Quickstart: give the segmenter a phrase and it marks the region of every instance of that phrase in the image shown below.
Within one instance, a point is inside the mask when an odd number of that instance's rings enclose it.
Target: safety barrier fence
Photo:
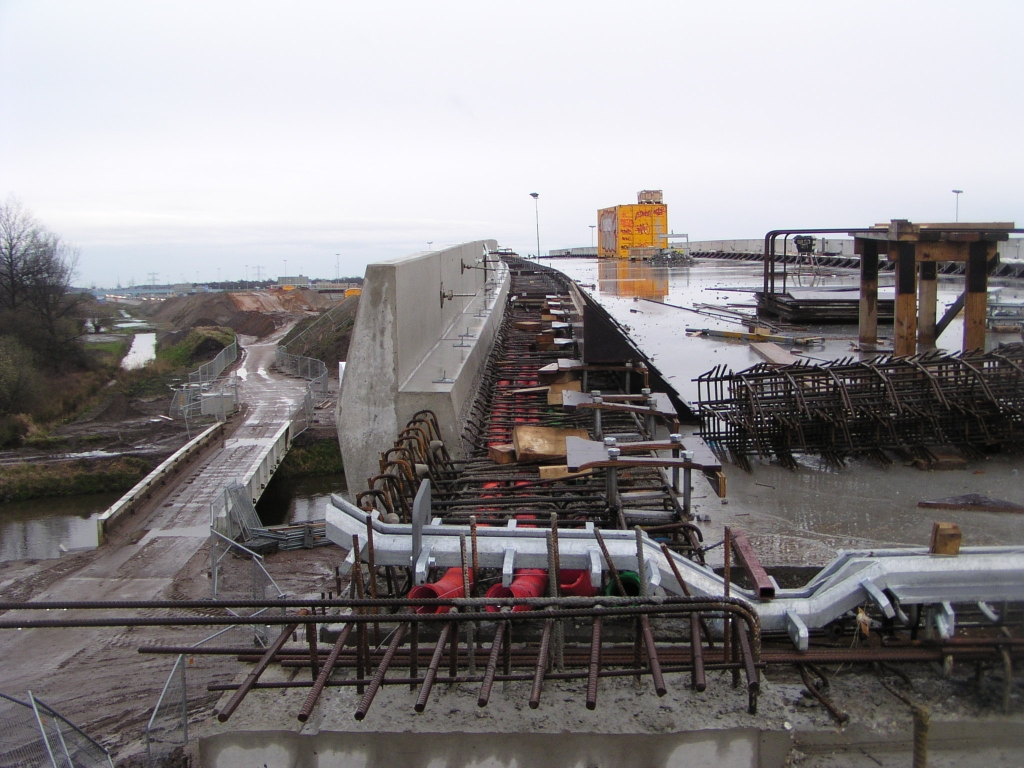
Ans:
[[[308,388],[314,397],[323,397],[327,391],[327,368],[324,362],[320,360],[290,353],[283,347],[279,346],[276,351],[276,362],[279,369],[308,380]]]
[[[168,414],[173,418],[193,419],[201,415],[214,415],[222,419],[230,404],[232,410],[237,404],[237,388],[221,386],[216,388],[216,398],[211,398],[215,384],[225,369],[239,358],[237,340],[221,350],[215,358],[189,374],[188,384],[175,391]],[[204,409],[204,398],[208,404]]]
[[[29,690],[27,702],[0,693],[0,765],[16,768],[36,768],[41,765],[56,768],[91,768],[101,766],[113,767],[111,757],[105,748],[60,714],[37,698]]]

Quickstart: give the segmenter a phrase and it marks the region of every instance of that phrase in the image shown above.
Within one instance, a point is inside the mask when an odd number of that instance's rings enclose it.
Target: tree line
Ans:
[[[77,250],[45,227],[15,199],[11,198],[0,204],[0,417],[20,411],[32,398],[32,391],[39,369],[54,375],[83,363],[79,340],[83,325],[77,316],[80,297],[71,288],[78,257]]]

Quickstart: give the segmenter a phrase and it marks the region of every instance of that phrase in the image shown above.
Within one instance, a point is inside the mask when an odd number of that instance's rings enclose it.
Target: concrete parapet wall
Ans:
[[[368,265],[337,405],[338,436],[351,496],[367,488],[367,479],[379,472],[379,454],[394,444],[400,430],[418,410],[429,409],[437,415],[447,447],[454,456],[461,455],[461,426],[478,388],[481,374],[502,316],[509,283],[507,268],[493,262],[485,273],[482,262],[485,253],[498,247],[495,240],[484,240]],[[442,300],[442,291],[451,296]]]

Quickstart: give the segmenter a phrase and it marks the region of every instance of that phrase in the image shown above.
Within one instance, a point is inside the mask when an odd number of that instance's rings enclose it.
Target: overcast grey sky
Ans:
[[[535,251],[533,191],[540,193],[541,249],[589,244],[597,208],[633,201],[640,188],[664,189],[671,229],[696,239],[758,237],[774,226],[859,226],[895,218],[953,220],[954,188],[962,189],[961,220],[1024,220],[1022,106],[1024,3],[1016,2],[446,2],[60,2],[0,0],[0,200],[13,193],[48,226],[81,248],[80,282],[107,285],[159,271],[161,280],[239,278],[258,264],[271,276],[287,271],[333,277],[337,252],[342,275],[359,273],[377,258],[489,236],[523,253]]]

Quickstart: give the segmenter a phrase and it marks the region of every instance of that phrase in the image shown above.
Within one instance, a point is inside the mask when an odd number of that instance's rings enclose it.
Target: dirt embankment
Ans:
[[[156,306],[151,316],[154,321],[172,326],[180,330],[200,326],[219,326],[232,328],[236,333],[260,337],[268,334],[297,314],[320,311],[330,305],[330,301],[317,292],[299,289],[292,291],[272,291],[241,293],[213,293],[171,298]]]
[[[331,309],[328,321],[322,316],[301,321],[283,338],[282,343],[291,353],[303,355],[324,361],[330,371],[336,370],[337,362],[346,360],[359,302],[359,296],[352,296],[345,299]]]

